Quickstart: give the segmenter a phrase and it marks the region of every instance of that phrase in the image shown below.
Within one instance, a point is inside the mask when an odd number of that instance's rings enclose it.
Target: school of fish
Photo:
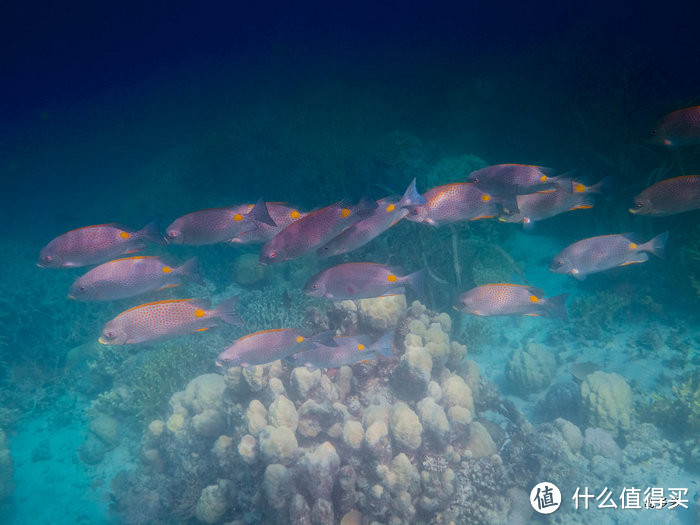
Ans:
[[[376,200],[364,197],[354,205],[345,199],[306,213],[287,203],[265,201],[194,211],[174,220],[162,235],[155,221],[138,230],[113,223],[82,227],[55,237],[40,252],[37,265],[46,268],[94,267],[75,280],[67,296],[78,301],[114,301],[177,286],[187,281],[203,285],[196,257],[177,266],[157,256],[137,255],[120,258],[153,245],[262,244],[258,264],[278,264],[307,255],[321,259],[347,254],[371,241],[402,220],[439,227],[460,222],[493,218],[527,227],[568,211],[588,209],[595,205],[595,194],[609,194],[609,177],[589,186],[570,173],[559,174],[549,167],[518,164],[498,164],[473,171],[464,180],[438,186],[419,194],[414,179],[401,196],[389,196]],[[376,337],[366,334],[342,337],[330,332],[314,333],[298,327],[272,327],[241,337],[222,350],[215,364],[224,367],[263,364],[282,359],[293,365],[314,368],[334,368],[392,354],[393,330]],[[211,307],[207,300],[192,298],[157,301],[131,307],[104,324],[98,342],[108,345],[127,345],[158,341],[215,328],[221,324],[244,325],[236,310],[236,296]],[[405,293],[406,286],[422,296],[425,284],[426,268],[406,274],[401,268],[359,261],[333,265],[310,277],[302,291],[309,296],[337,301],[362,299]],[[582,239],[562,249],[552,260],[548,270],[580,279],[609,269],[647,261],[650,254],[663,258],[669,233],[665,232],[647,240],[635,233],[615,233]],[[539,316],[567,320],[566,293],[549,298],[537,287],[512,283],[491,283],[462,292],[454,307],[464,313],[481,316]],[[700,175],[685,175],[656,182],[634,197],[629,212],[640,216],[662,217],[700,209]],[[700,105],[674,111],[663,118],[651,133],[653,142],[671,149],[700,143]]]

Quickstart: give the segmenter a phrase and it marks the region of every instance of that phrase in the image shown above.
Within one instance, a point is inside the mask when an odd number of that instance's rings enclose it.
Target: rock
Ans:
[[[256,399],[250,401],[247,411],[246,409],[245,419],[247,423],[248,432],[253,436],[257,436],[268,424],[267,411],[262,403]]]
[[[516,350],[512,352],[506,364],[505,372],[506,376],[511,383],[515,391],[523,395],[528,393],[540,391],[549,385],[556,369],[556,362],[554,356],[544,345],[536,343],[527,343],[525,350]]]
[[[325,442],[310,451],[306,453],[302,461],[302,465],[306,473],[308,482],[307,487],[312,497],[316,499],[319,498],[330,499],[335,481],[340,467],[340,459],[333,445],[329,442]]]
[[[430,380],[432,368],[432,359],[429,353],[421,347],[407,346],[404,354],[400,359],[398,364],[394,371],[390,380],[391,387],[398,397],[408,401],[415,401],[420,399],[425,396]]]
[[[618,463],[622,460],[622,451],[617,444],[611,435],[603,429],[597,428],[587,428],[584,433],[584,437],[582,451],[587,458],[591,459],[595,456],[601,456],[613,460]]]
[[[284,507],[292,491],[290,484],[291,478],[291,473],[286,467],[280,464],[271,464],[266,467],[263,478],[263,487],[267,501],[273,508],[280,509]]]
[[[242,437],[238,445],[237,449],[239,454],[245,463],[250,464],[248,465],[255,463],[257,459],[258,447],[257,440],[253,436],[248,434]]]
[[[426,435],[435,442],[441,445],[445,445],[447,436],[450,430],[448,419],[442,407],[436,403],[432,397],[426,397],[417,404],[417,413]]]
[[[491,436],[484,426],[478,422],[475,421],[469,424],[469,437],[467,443],[467,448],[470,452],[472,458],[478,458],[491,456],[497,453],[498,449]]]
[[[113,417],[101,414],[90,421],[89,428],[96,436],[104,442],[106,446],[111,448],[117,445],[120,439],[119,432],[119,422]]]
[[[582,401],[589,425],[607,430],[614,436],[618,436],[630,430],[632,423],[633,406],[631,389],[623,377],[615,373],[608,373],[597,371],[586,377],[581,386],[581,393]]]
[[[442,403],[448,408],[455,406],[465,407],[470,413],[474,414],[474,404],[471,389],[461,377],[457,375],[452,375],[443,381],[442,386]]]
[[[107,449],[104,443],[93,434],[91,433],[81,445],[78,450],[79,456],[82,462],[89,465],[94,465],[99,463],[104,459]]]
[[[295,398],[300,401],[308,399],[311,391],[319,385],[321,380],[321,370],[310,371],[305,367],[297,367],[292,370],[290,377],[290,387]]]
[[[212,437],[219,436],[225,429],[225,420],[222,414],[217,410],[208,408],[196,415],[192,419],[192,427],[199,435],[207,437]]]
[[[342,432],[343,441],[347,447],[356,450],[360,450],[364,434],[362,422],[350,420],[345,422]]]

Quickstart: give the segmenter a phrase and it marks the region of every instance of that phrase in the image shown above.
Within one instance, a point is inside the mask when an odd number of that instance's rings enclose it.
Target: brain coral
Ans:
[[[632,393],[631,389],[623,377],[615,373],[609,373],[598,371],[586,377],[581,386],[582,401],[586,412],[589,424],[607,430],[616,436],[630,429],[632,422]]]

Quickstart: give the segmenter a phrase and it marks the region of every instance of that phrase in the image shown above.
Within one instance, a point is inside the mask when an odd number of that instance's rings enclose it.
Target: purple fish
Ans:
[[[146,241],[159,245],[165,245],[165,241],[158,231],[157,221],[153,221],[137,231],[122,225],[112,223],[84,227],[67,232],[57,237],[41,250],[37,265],[41,267],[52,268],[59,268],[78,267],[99,264],[122,255],[138,251],[146,247]]]
[[[264,223],[259,223],[257,228],[242,232],[238,234],[228,242],[235,244],[243,244],[264,243],[268,241],[289,225],[307,215],[306,213],[300,211],[295,207],[284,203],[268,202],[267,207],[271,218],[275,222],[276,226],[272,226]]]
[[[474,183],[453,183],[432,188],[422,195],[426,204],[408,206],[408,213],[405,218],[413,222],[425,222],[437,227],[450,223],[496,217],[501,209],[491,195],[480,190]]]
[[[380,355],[392,357],[392,343],[394,332],[390,330],[375,342],[369,335],[349,336],[337,336],[333,338],[336,345],[332,346],[317,344],[312,349],[295,354],[290,360],[293,364],[306,366],[311,369],[322,368],[335,368],[373,359]]]
[[[171,244],[205,245],[228,241],[240,233],[256,229],[262,224],[272,227],[276,225],[269,213],[264,202],[260,200],[254,205],[246,204],[229,207],[205,209],[193,212],[178,218],[166,228],[166,234]]]
[[[168,300],[149,303],[134,307],[123,312],[106,324],[98,341],[103,344],[112,345],[134,344],[151,341],[167,339],[191,333],[207,330],[218,325],[220,320],[229,324],[241,326],[243,322],[236,312],[236,297],[221,302],[216,309],[209,309],[208,300],[188,299]]]
[[[333,345],[332,332],[325,332],[309,338],[308,330],[293,328],[275,329],[261,331],[249,334],[240,338],[221,352],[217,359],[217,366],[248,366],[267,363],[284,358],[295,353],[311,348],[315,342],[327,342]]]
[[[641,243],[635,234],[617,234],[600,236],[584,239],[572,244],[556,255],[550,264],[549,270],[556,273],[569,274],[580,280],[584,279],[589,274],[600,272],[615,267],[644,262],[649,258],[647,253],[651,253],[658,257],[664,258],[666,240],[668,239],[668,232],[664,232],[645,243]]]
[[[357,262],[359,263],[346,263],[334,266],[323,271],[310,278],[303,289],[304,293],[313,297],[322,297],[336,301],[351,299],[357,299],[378,297],[390,293],[403,293],[403,285],[410,285],[417,293],[422,294],[425,270],[421,270],[405,276],[397,276],[397,269],[382,264]]]
[[[367,218],[363,219],[346,229],[336,237],[318,249],[316,254],[320,257],[328,257],[347,253],[356,249],[369,242],[398,222],[408,213],[407,207],[418,206],[425,204],[425,200],[417,192],[414,179],[401,198],[395,197],[389,197],[378,200],[376,209]]]
[[[304,217],[292,223],[265,244],[262,248],[259,260],[261,264],[271,264],[284,261],[301,256],[325,244],[346,228],[366,217],[376,208],[376,202],[363,199],[355,207],[349,207],[346,202],[342,201],[309,213]]]
[[[656,216],[666,216],[680,213],[700,208],[700,175],[686,175],[660,181],[646,189],[634,198],[635,207],[628,210],[634,214]]]
[[[466,313],[481,316],[498,316],[525,315],[532,316],[557,317],[566,320],[566,301],[569,294],[564,294],[545,299],[543,291],[535,287],[500,283],[479,286],[461,294],[458,300],[458,309]]]
[[[199,275],[196,257],[190,259],[177,268],[166,264],[159,257],[151,256],[137,256],[127,258],[114,260],[95,267],[74,282],[69,292],[69,297],[81,301],[104,301],[121,299],[138,295],[144,293],[180,285],[183,278],[204,285]]]
[[[671,147],[698,144],[700,143],[700,106],[694,106],[675,111],[665,116],[658,125],[656,129],[652,130],[652,141],[656,143]]]

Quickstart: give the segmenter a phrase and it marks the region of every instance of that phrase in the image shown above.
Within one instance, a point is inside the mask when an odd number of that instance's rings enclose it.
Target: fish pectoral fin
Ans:
[[[200,332],[205,331],[210,329],[210,327],[204,327],[202,328],[196,329],[195,332]]]
[[[541,314],[533,313],[527,313],[523,315],[527,316],[538,316]]]
[[[173,288],[181,285],[178,283],[175,284],[171,284],[163,286],[157,289],[158,291],[170,288]]]
[[[619,266],[627,266],[627,265],[639,263],[646,262],[646,260],[633,260],[631,261],[627,261],[620,264]]]

